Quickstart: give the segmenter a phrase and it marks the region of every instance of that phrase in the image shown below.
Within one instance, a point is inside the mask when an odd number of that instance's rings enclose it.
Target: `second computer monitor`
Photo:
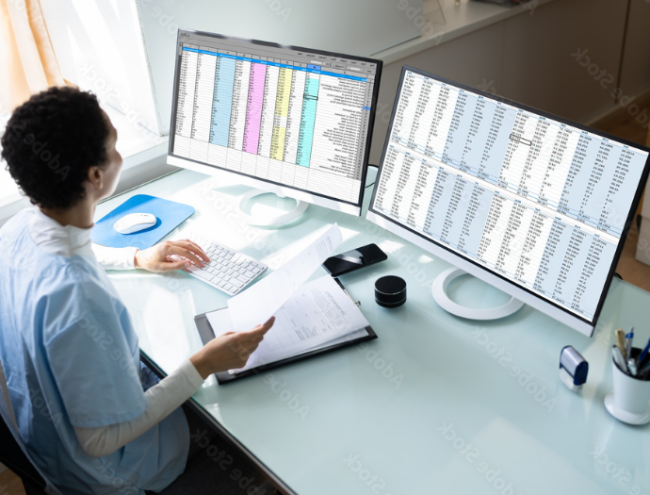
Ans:
[[[232,38],[204,32],[179,30],[176,51],[177,58],[169,144],[168,163],[210,174],[225,171],[239,174],[240,182],[260,189],[360,216],[381,66],[381,61],[264,42]]]
[[[648,174],[648,149],[512,102],[409,67],[404,66],[368,218],[446,260],[587,335],[592,334]]]

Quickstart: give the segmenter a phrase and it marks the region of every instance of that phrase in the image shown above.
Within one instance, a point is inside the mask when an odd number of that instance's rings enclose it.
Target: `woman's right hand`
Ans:
[[[243,332],[228,332],[208,342],[202,349],[192,356],[190,360],[204,380],[213,373],[232,369],[244,367],[250,355],[256,350],[266,333],[274,325],[275,317],[271,317],[267,322],[251,330]]]

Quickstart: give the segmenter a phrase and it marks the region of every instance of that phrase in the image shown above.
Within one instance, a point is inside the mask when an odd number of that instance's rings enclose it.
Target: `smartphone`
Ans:
[[[329,258],[323,263],[323,267],[334,277],[351,272],[364,267],[386,260],[388,256],[375,244],[370,244]]]

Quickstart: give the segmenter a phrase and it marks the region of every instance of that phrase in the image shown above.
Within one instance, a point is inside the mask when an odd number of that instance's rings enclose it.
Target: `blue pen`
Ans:
[[[632,349],[634,334],[634,327],[631,327],[630,331],[626,336],[626,346],[627,354],[626,358],[628,361],[631,357]]]
[[[643,365],[642,364],[647,355],[650,350],[650,339],[649,339],[647,344],[643,351],[642,352],[638,360],[639,365]]]

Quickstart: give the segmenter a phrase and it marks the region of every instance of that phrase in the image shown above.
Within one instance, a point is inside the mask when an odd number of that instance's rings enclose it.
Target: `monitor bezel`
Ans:
[[[601,312],[626,240],[640,201],[650,170],[650,153],[646,161],[621,234],[621,241],[618,245],[592,320],[582,317],[553,301],[543,298],[530,289],[520,286],[502,275],[483,266],[471,259],[458,254],[445,245],[429,238],[374,209],[374,204],[378,187],[374,187],[368,210],[367,219],[385,228],[389,227],[386,222],[409,233],[410,240],[424,249],[467,271],[478,278],[498,288],[588,336],[592,336]],[[380,180],[395,115],[404,80],[405,74],[409,71],[438,81],[554,120],[645,152],[650,152],[649,148],[558,116],[448,79],[419,69],[403,65],[383,148],[376,180],[377,185]],[[410,236],[415,236],[425,242],[417,242]],[[400,235],[393,227],[387,229]],[[379,222],[377,216],[385,221]]]
[[[383,62],[379,60],[370,58],[272,42],[237,37],[197,30],[186,29],[180,28],[177,32],[175,51],[174,81],[173,86],[167,159],[168,164],[181,167],[208,174],[219,176],[221,172],[235,174],[241,177],[246,185],[299,200],[309,202],[317,205],[355,215],[360,217],[363,204],[370,151],[371,147]],[[345,58],[376,64],[377,68],[369,112],[368,131],[364,152],[359,196],[356,203],[319,193],[258,177],[238,171],[173,154],[175,131],[175,124],[177,112],[177,99],[179,83],[179,68],[181,63],[182,55],[179,51],[182,33],[186,33],[214,38],[222,40],[230,40],[269,47],[299,51],[306,51],[321,55]],[[206,167],[201,171],[198,167]]]

